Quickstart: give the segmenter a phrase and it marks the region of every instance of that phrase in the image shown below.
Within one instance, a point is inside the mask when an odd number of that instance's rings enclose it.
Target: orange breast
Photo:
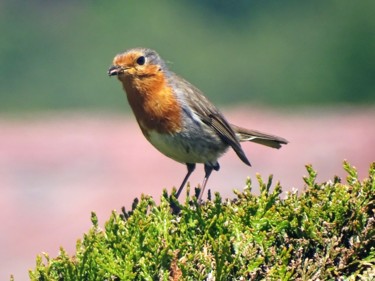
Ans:
[[[127,77],[122,80],[124,89],[125,89],[129,103],[142,130],[145,136],[148,137],[147,132],[149,130],[154,130],[159,133],[173,134],[180,131],[182,126],[181,117],[181,109],[172,91],[171,87],[167,85],[163,74],[161,72],[152,76],[136,77]]]

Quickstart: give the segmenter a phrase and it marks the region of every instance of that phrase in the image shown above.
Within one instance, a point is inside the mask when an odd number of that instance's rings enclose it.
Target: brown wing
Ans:
[[[201,91],[182,78],[178,77],[179,82],[182,83],[182,87],[185,89],[184,94],[190,96],[186,100],[195,113],[199,116],[202,122],[213,128],[222,141],[226,143],[232,147],[240,159],[246,164],[252,166],[243,151],[235,133],[232,128],[220,112],[201,92]]]
[[[216,115],[211,115],[209,119],[208,119],[206,123],[212,126],[224,142],[228,143],[234,150],[240,159],[246,164],[250,166],[252,166],[251,165],[240,145],[235,134],[224,117],[219,113],[214,114]],[[205,122],[203,119],[202,120]]]

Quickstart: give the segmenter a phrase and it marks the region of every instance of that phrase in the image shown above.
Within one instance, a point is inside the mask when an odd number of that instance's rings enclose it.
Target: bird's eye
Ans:
[[[144,65],[145,61],[146,60],[144,56],[142,56],[138,57],[138,59],[136,61],[138,65]]]

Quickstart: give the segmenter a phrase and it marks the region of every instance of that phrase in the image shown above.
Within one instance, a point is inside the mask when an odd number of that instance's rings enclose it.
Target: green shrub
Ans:
[[[92,213],[93,228],[77,243],[75,256],[69,256],[62,248],[58,257],[52,259],[46,254],[38,257],[35,270],[30,271],[30,280],[214,280],[351,280],[375,278],[375,223],[374,218],[375,204],[375,162],[371,165],[368,178],[359,182],[356,170],[347,163],[343,163],[348,175],[344,185],[337,176],[331,181],[321,184],[316,183],[316,173],[311,166],[307,166],[308,176],[304,178],[306,191],[299,195],[295,192],[282,193],[281,185],[277,184],[271,192],[271,176],[266,183],[257,175],[260,188],[260,196],[254,196],[251,192],[251,183],[249,179],[243,192],[235,191],[236,196],[235,200],[223,200],[218,193],[210,200],[201,205],[196,202],[196,197],[188,195],[183,205],[165,192],[158,206],[150,196],[142,196],[139,202],[135,201],[132,211],[127,212],[123,209],[122,214],[113,213],[103,229],[99,227],[96,215]]]

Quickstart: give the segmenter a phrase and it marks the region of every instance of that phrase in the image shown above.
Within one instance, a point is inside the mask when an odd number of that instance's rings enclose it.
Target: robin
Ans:
[[[223,115],[203,94],[200,90],[168,69],[166,64],[155,50],[144,48],[133,48],[115,56],[113,64],[108,71],[108,76],[117,76],[126,92],[127,98],[142,132],[145,137],[155,148],[168,157],[187,165],[187,172],[176,194],[177,199],[195,168],[197,163],[204,164],[205,174],[198,200],[200,203],[208,178],[213,170],[218,171],[220,167],[218,160],[230,146],[246,165],[251,166],[239,142],[249,141],[279,149],[282,144],[288,144],[287,139],[253,130],[250,130],[230,124]]]

